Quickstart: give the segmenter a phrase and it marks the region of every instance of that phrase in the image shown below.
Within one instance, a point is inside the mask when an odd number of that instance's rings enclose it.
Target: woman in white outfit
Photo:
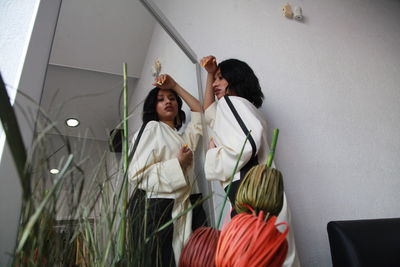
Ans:
[[[205,174],[207,179],[220,181],[225,191],[228,185],[247,135],[245,131],[250,132],[249,139],[246,143],[243,153],[239,161],[237,171],[234,175],[229,197],[230,201],[234,204],[236,192],[241,179],[252,166],[266,162],[269,150],[266,121],[263,115],[258,109],[262,104],[263,96],[258,79],[247,63],[236,59],[229,59],[217,64],[215,57],[209,55],[201,60],[201,64],[207,72],[206,90],[204,99],[205,119],[210,131],[211,138],[205,161]],[[283,266],[299,266],[292,227],[287,238],[289,246],[287,257]],[[290,225],[291,219],[285,196],[283,207],[278,217],[277,223],[284,221]]]
[[[194,210],[182,216],[170,226],[155,233],[159,228],[182,212],[188,209],[193,196],[197,197],[199,192],[193,170],[193,153],[202,134],[201,119],[201,106],[198,100],[191,95],[168,75],[160,75],[155,81],[156,88],[152,89],[145,100],[143,110],[143,130],[134,134],[133,143],[140,138],[129,168],[129,180],[135,190],[131,199],[130,210],[133,223],[133,234],[134,244],[143,249],[141,266],[175,266],[179,259],[181,250],[193,229],[203,225],[205,220],[204,212],[200,214],[200,218],[192,218],[192,213],[199,213]],[[185,114],[182,110],[182,99],[187,103],[191,110],[191,120],[183,133],[178,132],[185,120]],[[143,241],[150,237],[150,241],[145,245]]]

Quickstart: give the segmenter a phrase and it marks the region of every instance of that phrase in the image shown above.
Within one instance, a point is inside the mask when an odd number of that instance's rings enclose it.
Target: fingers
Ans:
[[[205,56],[207,57],[203,57],[200,62],[200,64],[202,67],[206,67],[205,66],[208,62],[209,61],[211,56]]]
[[[188,148],[187,152],[184,153],[186,153],[189,160],[191,163],[193,159],[193,152],[189,149]]]
[[[217,62],[215,57],[213,56],[206,56],[208,57],[204,57],[200,62],[201,66],[210,74],[212,74],[216,72],[218,68]]]
[[[179,151],[178,155],[178,159],[183,169],[185,169],[192,164],[193,160],[193,153],[191,149],[189,148],[187,144],[183,145],[182,145]]]
[[[159,78],[161,76],[156,77],[153,84],[151,85],[156,86],[164,84],[163,83],[161,79]]]
[[[187,150],[189,151],[184,152],[186,156],[189,160],[192,160],[193,158],[193,152],[191,150]]]
[[[200,65],[204,68],[206,64],[208,61],[207,57],[203,57],[200,62]]]
[[[209,63],[216,63],[216,58],[213,56],[205,56],[207,57],[203,57],[200,62],[200,63],[203,68]]]
[[[155,79],[154,83],[152,85],[156,86],[159,85],[160,85],[160,86],[165,84],[167,80],[168,76],[167,74],[162,74],[157,77]]]
[[[189,144],[183,144],[181,148],[180,149],[182,152],[183,153],[191,152],[190,153],[192,152],[188,145]]]
[[[182,144],[181,151],[182,155],[188,159],[190,163],[193,159],[193,153],[191,149],[189,148],[187,144],[183,145]]]
[[[189,146],[187,145],[189,144],[183,144],[182,147],[185,151],[190,150]]]

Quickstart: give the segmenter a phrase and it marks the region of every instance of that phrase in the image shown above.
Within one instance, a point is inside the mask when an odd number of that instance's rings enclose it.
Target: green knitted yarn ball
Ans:
[[[262,164],[261,165],[257,165],[250,169],[241,182],[237,192],[235,204],[235,209],[237,213],[247,212],[251,214],[251,210],[246,205],[250,206],[257,213],[263,210],[265,214],[269,213],[272,216],[278,216],[283,206],[283,195],[284,191],[283,178],[281,172],[274,168],[269,168]]]

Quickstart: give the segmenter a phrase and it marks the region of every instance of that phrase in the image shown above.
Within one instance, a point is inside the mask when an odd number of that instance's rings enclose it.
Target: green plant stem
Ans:
[[[271,166],[274,158],[276,147],[277,141],[279,133],[279,129],[277,128],[275,128],[273,132],[273,135],[271,145],[270,151],[267,160],[266,165],[269,169]]]
[[[127,65],[125,62],[123,65],[123,76],[124,80],[123,89],[123,141],[122,139],[123,147],[123,171],[126,176],[128,168],[128,109],[128,105],[127,101],[128,97],[127,72]],[[121,209],[121,219],[119,236],[118,241],[117,251],[119,259],[122,259],[124,253],[126,232],[127,218],[126,214],[128,198],[128,188],[127,179],[124,179],[122,187],[123,193]]]
[[[102,260],[100,266],[108,266],[107,263],[108,256],[110,252],[111,246],[112,245],[114,245],[113,240],[113,229],[115,229],[115,225],[117,220],[117,216],[118,212],[112,212],[111,220],[109,224],[111,225],[110,228],[111,230],[108,236],[105,251],[103,255]],[[121,201],[123,193],[123,188],[121,187],[116,197],[116,203],[121,203]],[[128,183],[127,182],[127,177],[128,177],[127,173],[124,173],[123,181],[122,184]],[[133,156],[134,152],[135,151],[131,151],[131,155]],[[120,229],[121,225],[120,223],[118,229]],[[116,209],[118,208],[117,206]],[[118,234],[120,233],[119,231]]]
[[[124,104],[123,123],[123,138],[123,145],[124,167],[124,171],[125,173],[128,169],[128,93],[127,72],[127,65],[125,62],[123,66],[124,78],[124,86],[123,84],[124,90],[124,97],[123,95],[124,100]]]

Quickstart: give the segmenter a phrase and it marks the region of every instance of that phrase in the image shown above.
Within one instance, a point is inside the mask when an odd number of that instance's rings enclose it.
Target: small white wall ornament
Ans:
[[[301,7],[297,6],[296,8],[295,6],[294,13],[294,18],[295,20],[299,21],[303,20],[302,9]]]
[[[282,9],[283,13],[284,16],[291,19],[293,17],[293,13],[291,5],[287,3],[288,4],[284,5]]]

